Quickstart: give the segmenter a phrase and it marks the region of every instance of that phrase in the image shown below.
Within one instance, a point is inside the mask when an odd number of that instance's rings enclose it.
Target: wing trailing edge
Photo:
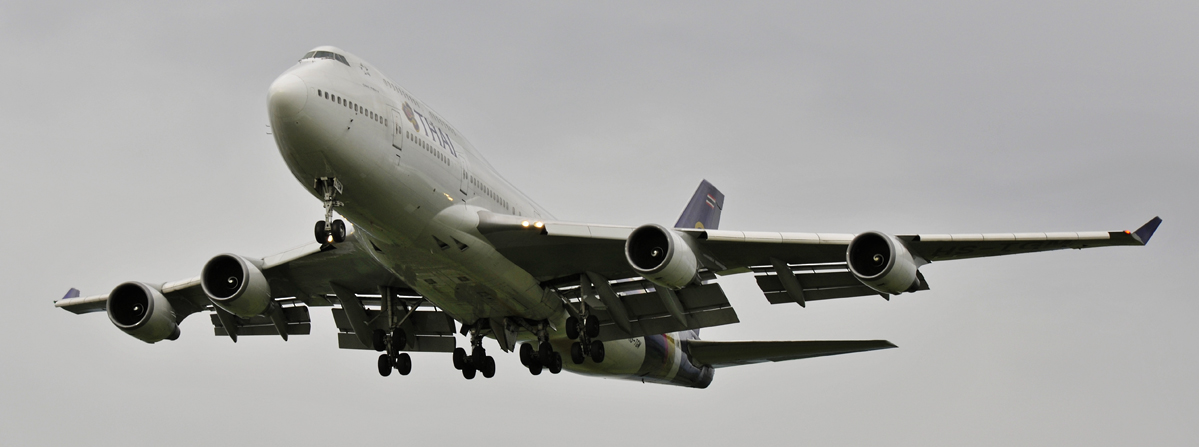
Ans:
[[[711,366],[716,368],[768,362],[775,362],[893,348],[898,347],[886,340],[842,340],[820,341],[730,341],[686,340],[683,347],[693,363]]]

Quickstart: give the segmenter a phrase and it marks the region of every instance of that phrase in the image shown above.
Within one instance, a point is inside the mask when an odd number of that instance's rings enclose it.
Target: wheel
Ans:
[[[331,234],[333,242],[337,243],[344,242],[346,234],[346,228],[345,224],[342,220],[338,219],[333,222],[331,226]]]
[[[392,344],[395,350],[399,351],[406,347],[407,339],[406,334],[404,330],[400,328],[397,328],[392,331]]]
[[[471,365],[467,365],[462,371],[464,378],[469,380],[474,378],[476,374],[476,369]]]
[[[487,357],[485,349],[480,346],[474,348],[471,355],[470,360],[473,365],[476,369],[482,370],[484,366]]]
[[[586,317],[584,324],[584,328],[585,332],[590,338],[594,338],[599,336],[600,328],[600,324],[598,318],[594,315],[590,315]]]
[[[543,366],[547,366],[551,364],[553,360],[553,356],[554,352],[551,345],[547,342],[543,342],[539,344],[538,360]]]
[[[555,352],[553,356],[553,363],[548,367],[549,371],[553,374],[557,374],[561,372],[562,368],[562,358],[559,353]]]
[[[375,329],[377,330],[372,331],[371,338],[373,347],[377,352],[381,352],[386,349],[385,332],[382,330]]]
[[[538,375],[542,372],[543,366],[539,363],[535,362],[530,366],[529,367],[530,373],[533,375]]]
[[[411,356],[407,353],[401,353],[396,358],[396,362],[395,369],[402,375],[407,376],[411,371],[412,365]]]
[[[568,317],[565,323],[565,328],[568,339],[573,340],[578,339],[579,335],[579,322],[577,318],[573,316]]]
[[[519,357],[521,362],[523,366],[530,367],[536,361],[535,354],[533,346],[529,343],[522,343],[520,348]]]
[[[381,354],[378,359],[378,370],[381,376],[385,377],[390,375],[392,368],[392,362],[390,357],[386,354]]]
[[[466,358],[467,360],[466,351],[462,348],[459,347],[454,349],[452,357],[453,359],[453,364],[455,369],[462,370],[466,367]]]
[[[488,355],[485,359],[483,367],[481,370],[485,378],[491,378],[495,375],[496,369],[494,358]]]
[[[585,359],[581,343],[577,342],[573,342],[571,346],[570,352],[571,358],[574,364],[582,364]]]
[[[605,349],[602,341],[596,340],[591,343],[591,356],[592,360],[596,363],[600,363],[604,360],[605,356]]]
[[[329,243],[328,238],[328,234],[325,230],[325,221],[321,220],[316,223],[314,232],[315,238],[318,243],[324,244]]]

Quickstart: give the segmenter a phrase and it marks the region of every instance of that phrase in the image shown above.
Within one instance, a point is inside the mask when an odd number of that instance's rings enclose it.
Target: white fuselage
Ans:
[[[368,64],[348,55],[351,66],[334,59],[305,59],[285,73],[271,86],[271,119],[278,146],[293,175],[315,195],[322,197],[313,187],[317,178],[334,177],[343,186],[336,199],[345,204],[335,209],[355,226],[360,238],[377,260],[422,295],[460,321],[472,322],[482,318],[513,316],[535,319],[553,319],[563,312],[559,299],[546,294],[537,280],[498,254],[476,229],[479,210],[539,219],[548,214],[502,179],[451,126]]]
[[[457,320],[465,323],[507,317],[546,320],[559,330],[568,315],[559,296],[544,289],[534,277],[502,256],[477,230],[479,211],[521,216],[533,221],[552,216],[505,181],[452,126],[365,61],[332,47],[320,47],[346,59],[306,58],[280,76],[271,86],[268,103],[272,129],[281,154],[295,178],[319,199],[324,197],[314,188],[318,178],[336,178],[342,187],[336,199],[344,204],[335,210],[351,222],[364,249],[416,291]],[[608,361],[564,365],[575,372],[636,378],[646,356],[646,338],[606,342]],[[571,342],[557,329],[549,337],[557,352],[569,352]],[[516,338],[531,341],[532,335],[523,331]]]

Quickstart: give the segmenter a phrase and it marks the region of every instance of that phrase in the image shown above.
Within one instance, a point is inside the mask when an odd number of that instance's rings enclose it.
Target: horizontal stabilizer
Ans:
[[[768,362],[774,362],[893,348],[898,346],[884,340],[844,340],[822,341],[728,341],[686,340],[683,346],[693,363],[717,367],[724,367]]]

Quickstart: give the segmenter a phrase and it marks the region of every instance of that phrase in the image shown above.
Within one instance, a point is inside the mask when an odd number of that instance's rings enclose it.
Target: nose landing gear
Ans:
[[[314,229],[315,240],[322,244],[328,244],[344,242],[346,234],[346,226],[342,220],[332,220],[333,207],[345,206],[342,202],[336,200],[336,195],[342,192],[343,188],[337,178],[323,177],[315,181],[314,188],[317,192],[322,194],[325,211],[325,219],[317,222]]]

